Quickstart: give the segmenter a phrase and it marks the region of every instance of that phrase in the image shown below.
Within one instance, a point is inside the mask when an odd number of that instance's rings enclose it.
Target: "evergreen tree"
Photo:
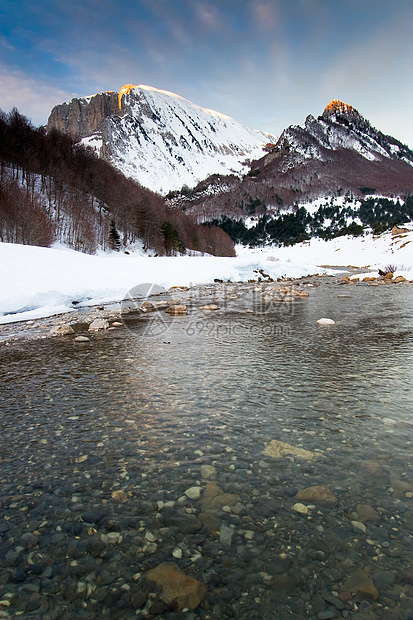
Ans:
[[[112,250],[119,251],[121,246],[120,237],[119,233],[116,228],[115,222],[112,218],[110,225],[109,238],[109,244]]]

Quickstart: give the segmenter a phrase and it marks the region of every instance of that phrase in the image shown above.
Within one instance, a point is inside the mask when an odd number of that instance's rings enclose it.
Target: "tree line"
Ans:
[[[204,223],[205,226],[219,226],[230,236],[234,243],[255,247],[270,243],[281,245],[290,245],[307,240],[313,237],[318,237],[326,240],[346,235],[359,236],[364,234],[365,227],[369,227],[376,234],[389,230],[394,226],[413,221],[413,196],[407,196],[404,202],[387,198],[371,197],[361,200],[359,206],[352,205],[340,206],[335,205],[331,202],[319,207],[312,215],[303,207],[296,206],[291,212],[279,213],[276,218],[266,213],[256,219],[256,223],[252,226],[246,226],[244,219],[234,219],[227,216],[216,218]]]
[[[220,256],[234,256],[234,247],[230,238],[219,226],[206,227],[199,225],[194,217],[167,206],[163,197],[141,186],[138,182],[126,177],[108,162],[99,158],[93,150],[75,141],[69,136],[54,129],[35,128],[28,119],[14,109],[8,113],[0,112],[0,240],[4,242],[49,246],[56,240],[83,252],[94,253],[97,248],[121,250],[141,240],[143,247],[161,255],[185,253],[187,249]]]

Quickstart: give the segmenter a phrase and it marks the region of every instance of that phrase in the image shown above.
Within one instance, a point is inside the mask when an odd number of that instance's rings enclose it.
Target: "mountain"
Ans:
[[[202,219],[224,215],[243,217],[250,215],[251,209],[256,208],[258,214],[264,210],[274,212],[321,197],[345,195],[360,196],[371,194],[388,196],[413,194],[413,152],[399,141],[378,131],[354,107],[334,99],[317,119],[309,115],[303,125],[291,126],[284,130],[277,141],[264,156],[252,162],[250,172],[241,180],[234,177],[215,177],[200,184],[192,193],[174,197],[172,202],[176,205],[181,201],[185,208],[193,211]]]
[[[263,148],[275,142],[274,136],[250,129],[225,115],[196,105],[176,94],[143,85],[136,86],[127,84],[117,93],[112,91],[78,99],[57,106],[52,110],[48,122],[48,128],[55,128],[68,134],[97,150],[99,154],[117,167],[121,172],[154,191],[164,193],[181,188],[185,185],[192,187],[208,176],[214,174],[238,174],[249,170],[248,163],[264,154]]]
[[[353,107],[334,99],[325,109],[321,116],[316,119],[310,115],[306,118],[304,126],[291,126],[282,133],[277,143],[268,155],[264,157],[262,162],[265,167],[275,160],[283,161],[278,170],[284,172],[292,167],[296,168],[310,161],[320,161],[329,162],[349,154],[358,154],[368,161],[375,162],[403,162],[413,165],[413,152],[400,142],[390,136],[386,136],[376,129]]]
[[[220,255],[234,255],[233,243],[221,228],[207,228],[198,224],[192,216],[167,207],[164,198],[126,177],[108,162],[97,156],[95,152],[79,143],[66,133],[53,129],[45,132],[43,128],[36,128],[15,109],[6,114],[0,110],[0,238],[1,242],[47,246],[56,241],[76,250],[89,253],[109,249],[126,251],[140,249],[153,253],[171,255],[189,251]],[[83,119],[84,123],[96,121],[97,113],[94,119]]]

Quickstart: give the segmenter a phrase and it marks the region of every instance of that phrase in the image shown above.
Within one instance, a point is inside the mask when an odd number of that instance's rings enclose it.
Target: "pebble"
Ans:
[[[352,526],[354,531],[360,531],[364,533],[366,533],[367,529],[365,525],[362,523],[358,521],[354,521],[354,520],[350,522]]]
[[[172,551],[173,558],[174,557],[178,559],[181,559],[183,555],[183,552],[181,548],[177,547]]]
[[[230,547],[232,542],[232,538],[235,532],[235,530],[225,525],[222,525],[220,531],[219,535],[219,539],[221,546],[226,547]]]
[[[89,326],[88,328],[90,332],[91,331],[107,330],[109,327],[109,323],[106,319],[98,318],[94,320],[93,320]]]
[[[75,333],[73,328],[69,325],[67,324],[64,324],[53,327],[50,331],[50,335],[53,336],[58,336],[71,335]]]
[[[300,503],[296,503],[292,506],[292,510],[304,515],[307,515],[309,511],[307,507],[304,504]]]
[[[200,469],[201,477],[206,480],[211,479],[215,479],[216,477],[217,472],[215,467],[210,465],[202,465]]]
[[[195,500],[196,500],[200,499],[202,491],[202,487],[190,487],[185,491],[185,495],[189,498]]]
[[[338,617],[338,613],[334,610],[327,610],[329,609],[322,611],[317,614],[317,618],[320,620],[327,620],[334,619]]]

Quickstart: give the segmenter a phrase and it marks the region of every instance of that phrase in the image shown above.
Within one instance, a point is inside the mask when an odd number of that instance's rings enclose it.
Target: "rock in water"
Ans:
[[[335,321],[329,318],[321,318],[317,320],[318,325],[319,324],[326,325],[331,325],[335,324]]]
[[[175,563],[163,563],[148,572],[147,576],[149,580],[154,582],[162,588],[161,598],[169,606],[182,610],[186,608],[190,610],[195,610],[205,597],[206,591],[206,586],[201,582],[191,577],[184,574]]]
[[[358,504],[356,510],[358,516],[358,520],[362,523],[364,523],[368,521],[377,522],[380,520],[380,515],[374,508],[367,504]]]
[[[111,493],[111,497],[113,498],[115,502],[119,503],[123,503],[124,502],[128,499],[128,494],[121,490],[116,490]]]
[[[219,537],[220,542],[221,546],[226,547],[231,547],[231,544],[232,538],[235,532],[235,530],[223,524],[221,527]]]
[[[297,503],[292,506],[292,510],[293,510],[301,514],[305,515],[309,513],[307,506],[301,503]]]
[[[296,494],[295,499],[305,501],[330,505],[334,505],[337,501],[337,498],[328,487],[324,486],[312,486],[301,490]]]
[[[379,593],[372,580],[361,568],[356,569],[343,584],[341,588],[342,591],[357,594],[360,598],[372,601],[379,599]]]
[[[75,333],[73,328],[70,325],[66,324],[61,324],[63,325],[56,326],[51,329],[50,334],[51,336],[66,335],[70,335]]]
[[[172,305],[165,309],[165,312],[172,316],[180,315],[184,315],[188,314],[187,305],[176,304]]]
[[[285,456],[290,455],[299,457],[303,458],[307,460],[313,460],[319,457],[320,454],[306,450],[301,448],[295,447],[286,443],[276,440],[272,440],[266,444],[265,448],[263,453],[268,456],[275,458],[282,458]]]
[[[203,524],[207,531],[213,538],[217,538],[220,534],[221,521],[214,513],[210,512],[201,512],[198,516],[199,521]]]
[[[201,487],[196,486],[188,488],[185,492],[185,494],[188,498],[196,500],[200,499],[202,490],[202,487]]]
[[[224,506],[232,506],[239,502],[241,497],[237,494],[226,493],[220,488],[216,482],[207,482],[203,491],[201,499],[201,506],[205,512],[212,512],[217,511]]]
[[[93,321],[89,326],[89,331],[92,331],[105,330],[109,328],[109,322],[105,319],[98,318]]]
[[[216,469],[214,466],[210,465],[201,465],[200,471],[202,479],[211,479],[216,477]]]

